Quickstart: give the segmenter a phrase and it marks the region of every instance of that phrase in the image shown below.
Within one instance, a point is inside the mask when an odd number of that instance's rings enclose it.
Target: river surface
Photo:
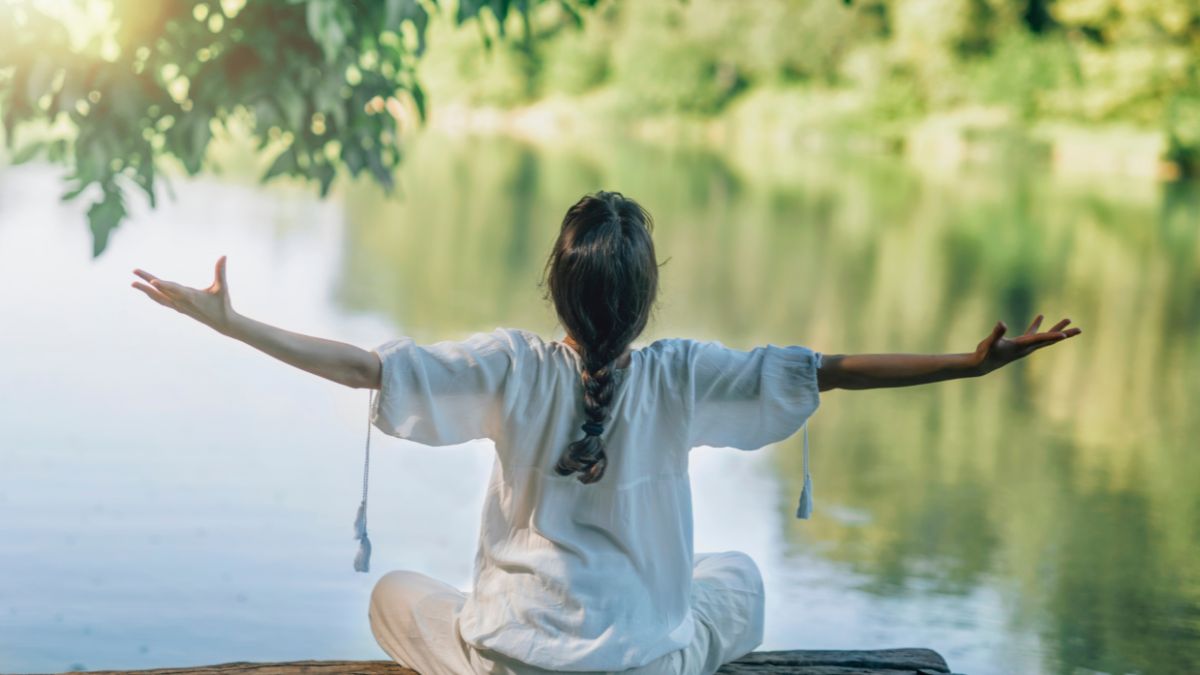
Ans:
[[[359,496],[368,396],[294,370],[152,303],[128,285],[135,265],[190,285],[208,285],[216,257],[227,253],[234,306],[253,318],[370,348],[401,334],[432,342],[506,325],[561,336],[537,283],[562,213],[582,193],[605,187],[636,197],[653,213],[662,272],[661,306],[640,344],[672,334],[721,341],[736,347],[796,343],[825,352],[970,351],[999,318],[1017,332],[1036,313],[1073,319],[1086,333],[985,378],[904,390],[826,393],[810,426],[816,512],[808,522],[792,517],[802,478],[798,438],[754,453],[705,447],[691,454],[697,550],[746,550],[760,565],[768,588],[766,649],[931,647],[962,673],[1188,673],[1200,667],[1200,194],[1194,187],[1093,179],[1062,181],[1021,166],[925,173],[888,160],[769,157],[654,148],[626,142],[550,149],[498,138],[428,136],[416,143],[391,199],[365,184],[344,184],[324,203],[299,184],[261,188],[238,174],[177,181],[156,211],[131,194],[134,215],[94,261],[81,204],[61,204],[57,170],[37,166],[0,168],[0,672],[176,666],[243,660],[382,658],[365,620],[370,586],[389,569],[414,569],[467,588],[492,450],[489,443],[430,449],[375,434],[372,479],[373,572],[356,575],[351,525]]]

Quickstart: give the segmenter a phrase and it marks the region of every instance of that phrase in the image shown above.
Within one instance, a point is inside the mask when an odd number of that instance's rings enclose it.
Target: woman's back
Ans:
[[[497,456],[484,504],[474,588],[457,619],[465,643],[547,669],[614,670],[639,666],[690,644],[694,627],[689,595],[693,565],[691,493],[687,467],[689,449],[697,445],[723,445],[752,449],[793,434],[818,406],[816,372],[820,356],[802,347],[763,347],[745,353],[711,342],[664,338],[632,352],[627,368],[617,370],[604,437],[608,464],[602,479],[588,485],[554,471],[565,445],[577,435],[583,408],[579,356],[568,346],[516,329],[499,329],[461,341],[419,346],[404,338],[377,348],[384,370],[375,423],[385,432],[430,445],[445,445],[483,437],[495,440]]]

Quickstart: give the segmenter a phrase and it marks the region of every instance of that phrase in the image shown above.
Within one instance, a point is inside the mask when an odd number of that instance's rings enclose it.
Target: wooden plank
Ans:
[[[765,669],[743,670],[718,670],[718,674],[733,673],[753,673],[773,675],[946,675],[941,671],[912,670],[908,669],[901,670],[889,669],[865,669],[857,667],[846,667],[820,665],[816,666],[772,666]]]
[[[943,658],[932,649],[897,649],[858,651],[804,650],[756,652],[724,666],[718,671],[718,675],[937,675],[950,672]],[[389,661],[297,661],[293,662],[263,663],[240,662],[188,668],[172,668],[136,671],[112,671],[92,672],[88,675],[418,675],[413,671]]]
[[[929,673],[950,673],[949,668],[943,658],[934,650],[918,648],[857,651],[825,650],[803,650],[755,652],[724,666],[717,672],[721,675],[762,674],[773,673],[802,673],[806,675],[837,675],[853,673],[916,673],[923,670]]]
[[[294,661],[267,663],[237,662],[208,666],[129,671],[87,671],[89,675],[419,675],[414,671],[390,661]]]

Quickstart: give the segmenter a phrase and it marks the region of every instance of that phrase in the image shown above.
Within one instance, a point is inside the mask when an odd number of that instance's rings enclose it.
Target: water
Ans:
[[[810,522],[792,518],[801,482],[797,439],[754,454],[705,448],[692,454],[698,550],[745,549],[760,563],[769,593],[766,648],[932,647],[958,671],[973,673],[1184,673],[1200,664],[1200,416],[1192,415],[1200,390],[1200,193],[1189,187],[1053,180],[1026,167],[929,175],[883,160],[838,160],[661,150],[624,143],[541,149],[502,139],[428,137],[411,149],[400,201],[355,184],[323,203],[299,185],[261,189],[236,177],[176,182],[176,197],[153,213],[141,207],[94,263],[80,206],[59,204],[56,172],[37,166],[0,171],[0,672],[175,666],[242,660],[381,658],[364,616],[371,583],[390,568],[416,569],[467,587],[491,449],[486,443],[433,450],[377,435],[372,497],[373,573],[353,574],[351,524],[358,497],[367,396],[286,367],[152,303],[128,286],[135,265],[191,285],[207,285],[216,256],[227,253],[235,308],[269,323],[370,347],[403,333],[428,342],[504,325],[559,335],[537,283],[561,213],[581,193],[606,186],[637,197],[654,213],[663,278],[662,303],[643,341],[670,334],[723,340],[732,346],[797,342],[824,351],[970,351],[998,318],[1017,330],[1037,311],[1073,318],[1085,335],[985,378],[906,390],[826,393],[810,428],[817,505]]]

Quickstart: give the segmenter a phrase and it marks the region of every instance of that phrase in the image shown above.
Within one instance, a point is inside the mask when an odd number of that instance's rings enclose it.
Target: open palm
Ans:
[[[1050,346],[1081,333],[1081,328],[1067,328],[1071,320],[1064,318],[1047,331],[1037,332],[1041,325],[1044,317],[1039,314],[1023,334],[1014,338],[1004,338],[1007,328],[1003,321],[998,321],[991,334],[981,341],[973,354],[975,365],[982,373],[990,372],[1021,358],[1039,349]]]
[[[147,283],[136,281],[131,286],[141,291],[157,303],[176,310],[218,330],[224,332],[228,327],[234,314],[231,303],[228,284],[226,280],[226,257],[221,255],[216,264],[214,279],[211,285],[203,289],[193,288],[159,278],[141,269],[136,269],[132,272]]]

